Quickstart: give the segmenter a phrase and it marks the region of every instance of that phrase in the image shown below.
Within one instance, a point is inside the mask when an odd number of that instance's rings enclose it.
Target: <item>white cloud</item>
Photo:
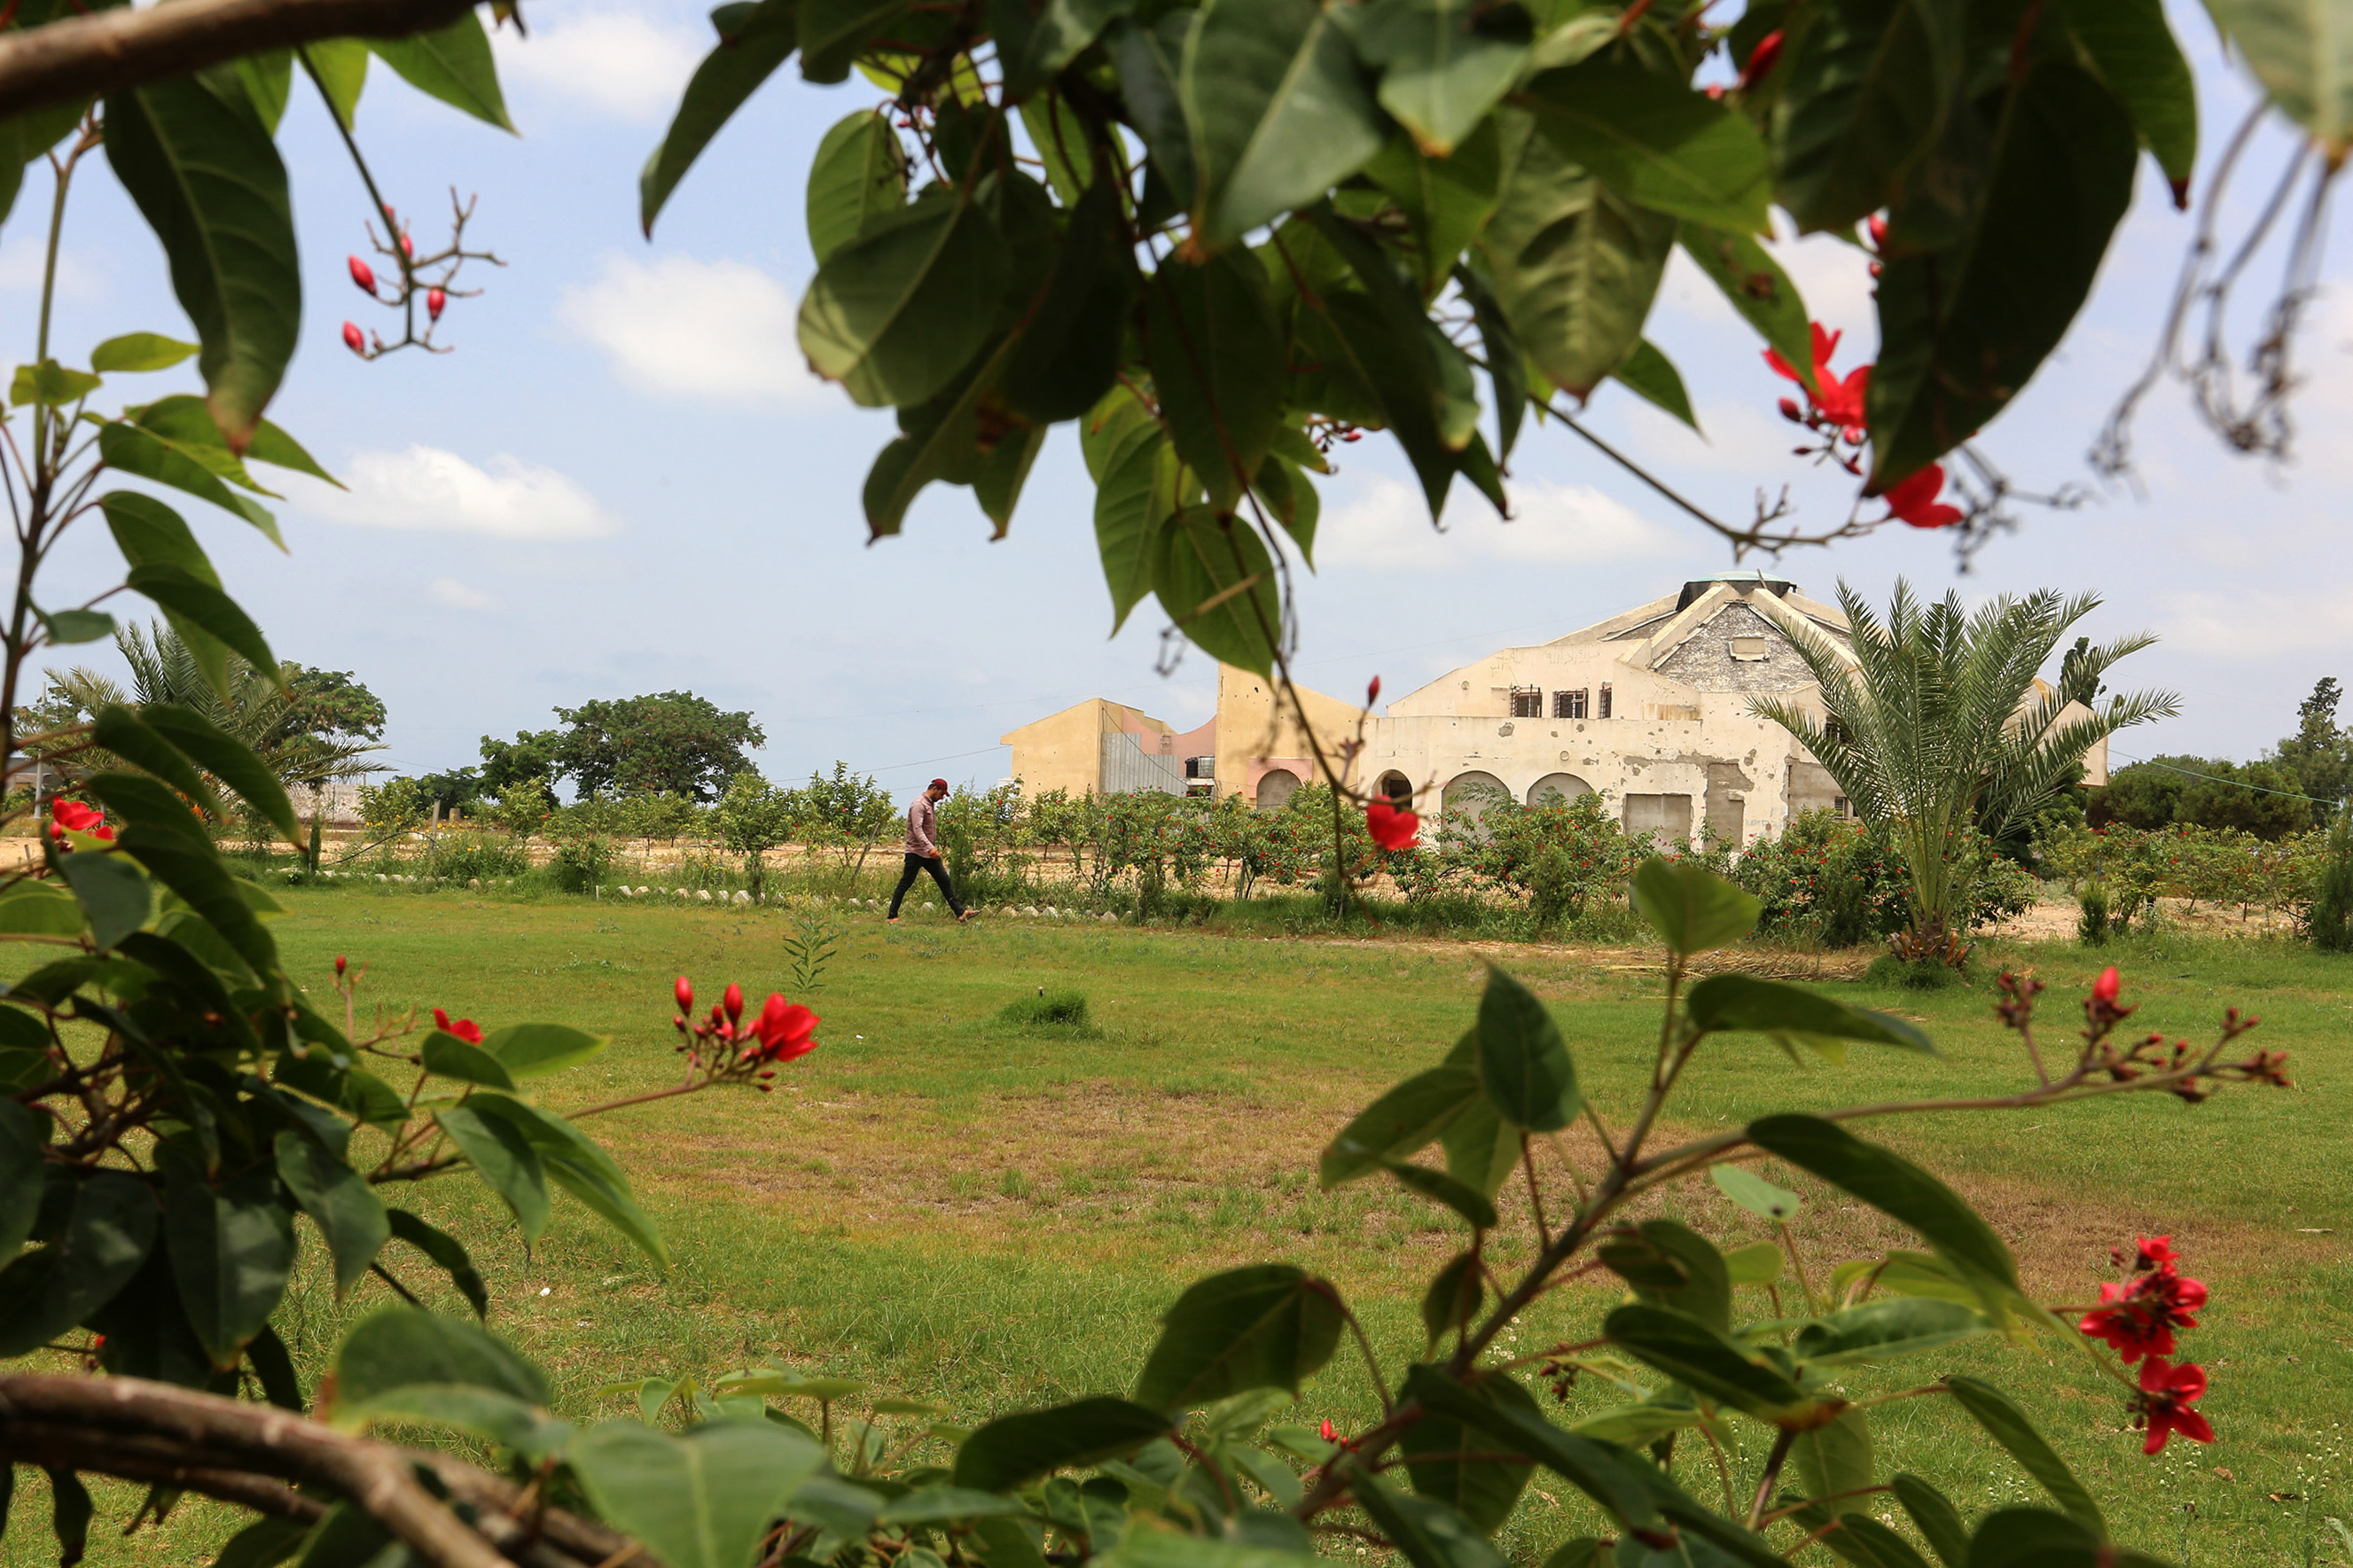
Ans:
[[[502,539],[538,542],[600,537],[615,533],[620,525],[586,489],[562,473],[501,454],[480,468],[450,451],[417,445],[398,452],[363,452],[343,465],[347,493],[310,481],[300,488],[305,508],[335,521],[393,529],[472,533]]]
[[[2312,592],[2301,595],[2244,590],[2229,592],[2185,591],[2158,595],[2162,613],[2158,626],[2167,647],[2220,658],[2251,660],[2317,652],[2342,654],[2353,650],[2353,589],[2317,584]]]
[[[825,384],[808,370],[796,336],[797,304],[784,284],[757,268],[733,260],[704,261],[674,254],[646,262],[621,256],[608,257],[596,282],[566,288],[556,310],[560,324],[606,352],[625,379],[649,392],[723,402],[761,399],[817,403]]]
[[[428,589],[429,595],[436,603],[448,607],[468,611],[488,611],[499,608],[499,602],[491,595],[470,587],[454,578],[444,577],[435,580]]]
[[[683,88],[709,44],[690,28],[625,11],[602,10],[572,16],[546,26],[534,18],[527,39],[501,27],[495,35],[502,77],[527,91],[575,100],[599,113],[641,123],[658,122],[675,110]]]
[[[37,294],[42,285],[47,264],[46,237],[26,234],[0,247],[0,290]],[[88,258],[73,249],[61,249],[58,260],[56,281],[58,298],[73,300],[96,300],[106,292],[101,275]],[[32,192],[20,192],[19,212],[31,203]]]
[[[1377,475],[1363,481],[1349,498],[1326,512],[1318,529],[1319,563],[1382,571],[1430,571],[1497,561],[1523,563],[1585,563],[1682,555],[1690,548],[1690,541],[1589,486],[1528,479],[1509,486],[1515,517],[1507,522],[1468,497],[1450,510],[1451,522],[1442,531],[1433,527],[1419,489]]]

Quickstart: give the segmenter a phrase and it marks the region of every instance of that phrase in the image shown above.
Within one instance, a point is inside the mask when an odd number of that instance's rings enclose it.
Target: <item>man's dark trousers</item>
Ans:
[[[937,884],[950,910],[960,917],[964,910],[952,888],[942,859],[909,853],[904,856],[904,867],[890,906],[889,916],[895,919],[899,916],[902,901],[921,871],[928,871]]]

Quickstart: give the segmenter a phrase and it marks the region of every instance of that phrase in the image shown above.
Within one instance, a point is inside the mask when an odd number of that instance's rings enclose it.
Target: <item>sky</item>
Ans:
[[[280,658],[354,673],[388,704],[386,766],[408,773],[477,763],[480,737],[548,727],[557,706],[682,688],[753,716],[766,734],[757,764],[786,783],[842,759],[904,798],[934,773],[987,787],[1009,771],[1004,731],[1092,696],[1110,697],[1189,729],[1213,711],[1215,667],[1197,651],[1158,675],[1162,622],[1147,603],[1116,637],[1092,541],[1091,484],[1068,426],[1044,449],[1002,542],[963,489],[928,489],[898,538],[867,544],[860,486],[893,424],[810,375],[793,339],[794,312],[813,268],[802,219],[803,174],[824,130],[877,96],[863,81],[819,89],[781,71],[704,153],[647,240],[637,228],[637,175],[712,34],[701,12],[663,0],[561,0],[531,7],[529,39],[501,34],[498,56],[518,136],[459,116],[375,67],[359,110],[359,138],[389,202],[415,218],[419,248],[439,247],[452,195],[477,203],[466,238],[505,264],[470,268],[440,336],[455,352],[359,362],[339,342],[341,321],[393,330],[345,277],[370,208],[322,109],[299,95],[280,136],[293,183],[305,288],[302,342],[271,414],[349,488],[288,477],[279,511],[290,552],[197,502],[182,508]],[[2353,248],[2339,203],[2319,294],[2300,339],[2299,443],[2284,466],[2235,455],[2197,420],[2179,383],[2144,404],[2131,485],[2100,484],[2084,455],[2152,349],[2193,228],[2147,161],[2090,306],[2058,352],[1978,444],[2023,489],[2089,491],[2075,510],[2029,509],[1962,574],[1947,537],[1904,528],[1785,556],[1774,572],[1826,599],[1841,579],[1881,604],[1897,577],[1968,599],[2053,587],[2105,600],[2082,627],[2099,640],[2147,629],[2163,639],[2112,673],[2111,686],[2179,691],[2182,716],[2118,738],[2116,759],[2178,752],[2248,758],[2294,728],[2295,706],[2324,674],[2353,679],[2353,578],[2344,541],[2353,461]],[[1407,691],[1496,647],[1546,640],[1733,564],[1726,546],[1556,425],[1525,434],[1513,459],[1509,523],[1462,486],[1434,530],[1388,437],[1350,446],[1324,490],[1317,572],[1303,577],[1299,678],[1329,692]],[[1690,384],[1704,437],[1608,385],[1586,411],[1591,426],[1699,503],[1737,521],[1786,484],[1801,524],[1829,528],[1848,513],[1854,484],[1797,459],[1758,342],[1680,257],[1647,329]],[[139,329],[190,337],[154,239],[95,160],[74,187],[62,256],[54,352],[72,364],[101,339]],[[1844,332],[1837,370],[1868,362],[1875,338],[1863,256],[1820,237],[1776,247],[1817,319]],[[36,171],[0,235],[0,319],[30,354],[49,181]],[[2200,184],[2253,99],[2196,5],[2169,5],[2198,68],[2203,130]],[[42,580],[45,604],[77,603],[121,576],[101,527],[67,539]],[[2295,144],[2274,126],[2259,132],[2222,210],[2225,237],[2243,231]],[[187,369],[111,383],[127,402],[193,387]],[[2253,266],[2238,341],[2275,289],[2277,258]],[[110,664],[104,644],[52,661]]]

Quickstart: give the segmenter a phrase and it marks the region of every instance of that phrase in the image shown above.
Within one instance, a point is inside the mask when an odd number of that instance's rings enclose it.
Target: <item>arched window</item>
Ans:
[[[1565,773],[1556,773],[1541,779],[1529,789],[1526,803],[1532,806],[1572,802],[1594,792],[1589,784],[1578,776]]]
[[[1268,771],[1259,781],[1254,797],[1256,808],[1263,810],[1278,810],[1287,804],[1302,783],[1298,775],[1285,769],[1274,768]]]
[[[1409,800],[1414,794],[1413,785],[1404,773],[1394,770],[1388,770],[1381,774],[1376,784],[1373,792],[1377,796],[1392,800]]]
[[[1444,812],[1463,813],[1474,822],[1480,821],[1490,805],[1511,802],[1513,794],[1501,779],[1489,773],[1473,770],[1457,776],[1445,785],[1441,796]]]

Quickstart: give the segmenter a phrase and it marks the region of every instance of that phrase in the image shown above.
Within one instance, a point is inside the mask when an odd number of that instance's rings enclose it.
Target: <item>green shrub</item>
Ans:
[[[1864,973],[1864,983],[1900,990],[1930,991],[1968,984],[1967,973],[1940,959],[1909,960],[1891,952],[1875,959]]]
[[[1067,989],[1050,992],[1041,987],[1037,996],[1018,998],[999,1010],[998,1021],[1021,1027],[1050,1027],[1077,1031],[1091,1027],[1089,1004],[1083,993]]]
[[[600,886],[609,868],[613,856],[609,840],[593,836],[565,840],[558,844],[550,868],[559,887],[565,892],[586,893]]]
[[[2078,925],[2079,938],[2083,945],[2090,947],[2105,946],[2110,934],[2110,911],[2105,885],[2094,879],[2085,884],[2079,897],[2081,910]]]
[[[2353,805],[2341,810],[2327,837],[2326,854],[2316,893],[2303,923],[2315,948],[2326,952],[2353,952]]]

